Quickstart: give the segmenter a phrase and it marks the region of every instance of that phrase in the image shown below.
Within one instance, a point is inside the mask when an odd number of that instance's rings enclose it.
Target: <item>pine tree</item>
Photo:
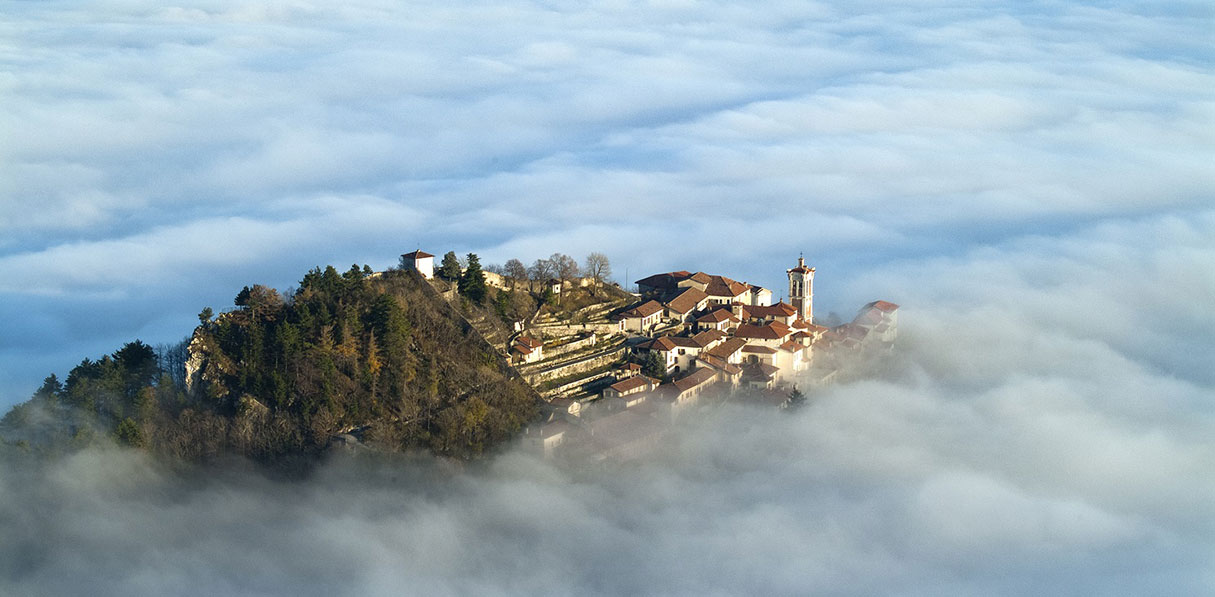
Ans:
[[[482,304],[487,293],[484,274],[481,268],[478,256],[472,252],[467,255],[468,265],[459,279],[458,287],[460,293],[476,304]]]
[[[449,251],[444,255],[438,272],[438,276],[451,281],[458,280],[461,276],[461,269],[459,261],[454,251]]]
[[[657,379],[663,379],[666,375],[666,364],[663,359],[656,350],[651,350],[642,366],[642,373],[647,376]]]
[[[786,403],[787,407],[791,409],[799,408],[805,404],[806,398],[803,392],[794,385],[792,390],[788,396]]]

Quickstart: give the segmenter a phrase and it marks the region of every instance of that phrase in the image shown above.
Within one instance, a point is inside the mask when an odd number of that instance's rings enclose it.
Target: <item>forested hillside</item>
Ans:
[[[235,309],[215,316],[208,307],[187,346],[152,348],[137,340],[97,360],[86,359],[61,382],[53,374],[29,401],[12,409],[3,419],[0,430],[10,445],[33,451],[62,451],[93,442],[101,433],[160,454],[200,461],[230,452],[270,463],[281,458],[319,453],[335,434],[355,431],[378,449],[397,450],[420,446],[441,454],[468,458],[507,438],[535,413],[537,398],[469,324],[421,278],[410,272],[391,270],[381,275],[354,266],[342,275],[331,267],[307,272],[297,290],[285,296],[266,286],[245,287],[235,299]]]

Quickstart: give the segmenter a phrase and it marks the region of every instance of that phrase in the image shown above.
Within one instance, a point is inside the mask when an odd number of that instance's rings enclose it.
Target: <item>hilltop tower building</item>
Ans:
[[[815,268],[805,266],[803,257],[799,255],[797,267],[787,270],[789,282],[789,294],[790,304],[797,309],[798,317],[808,322],[813,322],[813,281]]]
[[[429,280],[433,278],[433,260],[434,256],[420,250],[416,250],[413,252],[401,255],[400,263],[401,269],[417,271],[424,278]]]

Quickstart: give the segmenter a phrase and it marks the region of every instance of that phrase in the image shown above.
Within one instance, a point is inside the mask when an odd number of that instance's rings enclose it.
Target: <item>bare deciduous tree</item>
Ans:
[[[559,253],[555,253],[548,259],[553,265],[555,275],[563,284],[575,278],[579,275],[579,267],[577,261],[571,257],[567,255]]]
[[[586,256],[584,273],[588,277],[592,278],[597,284],[601,284],[611,276],[611,267],[609,259],[605,254],[598,252],[593,252]]]
[[[512,291],[518,282],[527,280],[528,276],[527,268],[523,265],[521,261],[517,259],[510,259],[505,263],[504,268],[505,276],[510,280]]]
[[[528,270],[528,274],[529,278],[533,283],[542,284],[547,280],[556,275],[554,264],[549,260],[541,259],[537,259]]]

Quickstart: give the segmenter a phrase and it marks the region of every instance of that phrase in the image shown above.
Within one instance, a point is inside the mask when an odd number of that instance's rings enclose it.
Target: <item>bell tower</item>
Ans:
[[[812,323],[813,309],[813,280],[815,271],[814,267],[806,267],[803,257],[799,255],[797,267],[787,270],[789,281],[789,294],[790,303],[797,311],[798,317]]]

